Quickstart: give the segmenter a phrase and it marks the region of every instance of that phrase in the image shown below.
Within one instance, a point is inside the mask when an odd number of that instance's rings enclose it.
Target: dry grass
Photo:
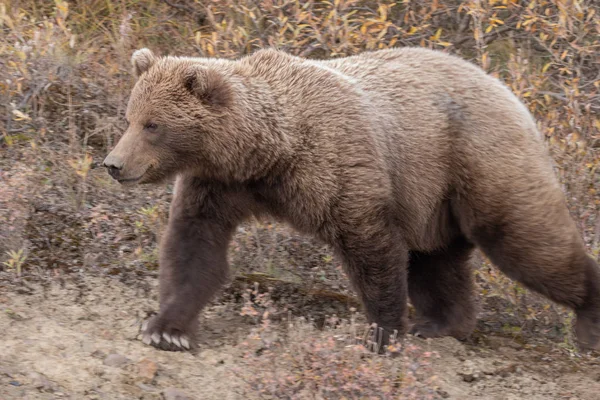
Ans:
[[[268,293],[259,293],[257,284],[254,290],[248,289],[244,296],[244,304],[241,314],[253,318],[257,326],[238,347],[243,353],[242,362],[231,371],[247,383],[246,396],[258,394],[269,398],[322,399],[362,399],[366,398],[441,399],[436,383],[436,378],[430,367],[430,360],[438,354],[425,351],[406,340],[400,345],[393,340],[383,358],[363,346],[366,331],[363,324],[356,321],[362,317],[353,310],[349,319],[332,316],[326,320],[324,328],[317,331],[313,323],[302,318],[288,318],[284,327],[272,324],[271,315],[280,312]],[[370,345],[378,345],[373,340]]]
[[[4,276],[27,280],[35,274],[65,275],[70,272],[100,271],[118,275],[155,273],[156,265],[156,244],[167,214],[170,186],[123,193],[97,166],[124,129],[124,109],[133,82],[128,59],[133,50],[146,45],[158,53],[235,58],[266,46],[279,47],[299,56],[325,58],[355,54],[363,50],[401,46],[422,46],[455,53],[482,66],[489,73],[501,78],[534,114],[552,152],[571,210],[590,252],[598,256],[600,249],[600,69],[600,11],[593,0],[479,1],[293,0],[146,1],[120,0],[26,1],[9,0],[0,5],[0,181],[0,259]],[[305,327],[291,330],[286,340],[274,342],[263,358],[246,357],[247,365],[266,374],[249,378],[251,387],[276,396],[283,389],[320,393],[329,399],[328,387],[342,387],[347,381],[358,380],[367,388],[388,388],[391,393],[409,395],[405,390],[429,389],[427,384],[398,385],[387,359],[367,358],[370,371],[361,370],[364,360],[358,349],[345,347],[351,331],[318,333]],[[244,225],[236,237],[231,253],[235,271],[254,268],[291,281],[320,281],[342,291],[348,290],[346,279],[327,249],[274,223]],[[568,314],[560,307],[550,306],[497,272],[483,260],[477,274],[485,312],[515,313],[498,328],[510,335],[551,334],[571,347]],[[321,369],[333,362],[339,375],[327,375],[327,383],[316,381]],[[285,374],[279,376],[266,367],[270,362]],[[407,356],[412,360],[425,360],[414,354]],[[347,398],[356,395],[348,385]],[[259,339],[268,333],[268,329],[257,333]]]

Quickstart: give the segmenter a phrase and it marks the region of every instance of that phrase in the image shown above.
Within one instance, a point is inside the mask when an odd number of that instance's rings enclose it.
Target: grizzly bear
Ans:
[[[373,51],[331,60],[308,60],[268,48],[236,60],[182,57],[157,57],[148,49],[137,50],[131,58],[136,81],[126,111],[128,130],[103,162],[111,176],[122,184],[157,183],[176,176],[168,226],[159,252],[160,311],[142,325],[142,341],[164,349],[190,349],[199,313],[228,278],[227,247],[236,226],[251,216],[270,215],[330,245],[344,262],[346,272],[360,298],[369,321],[381,328],[385,334],[411,332],[427,338],[448,335],[463,339],[473,330],[476,318],[470,257],[476,246],[509,277],[577,313],[576,333],[582,349],[600,349],[600,268],[589,255],[571,216],[542,138],[529,111],[506,86],[476,66],[456,56],[416,47]],[[409,298],[416,311],[416,319],[410,328],[406,310]]]

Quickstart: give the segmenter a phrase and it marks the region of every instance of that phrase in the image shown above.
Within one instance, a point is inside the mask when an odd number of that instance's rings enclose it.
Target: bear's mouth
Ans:
[[[146,174],[146,172],[135,178],[127,178],[117,179],[117,181],[121,184],[133,184],[139,182]]]
[[[116,179],[120,184],[128,186],[138,183],[143,183],[144,179],[148,180],[147,179],[149,176],[149,172],[151,172],[153,168],[152,164],[146,168],[144,172],[137,177],[131,178],[120,178]]]

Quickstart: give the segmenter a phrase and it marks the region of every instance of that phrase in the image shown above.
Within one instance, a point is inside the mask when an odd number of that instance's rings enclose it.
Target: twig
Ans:
[[[188,12],[192,12],[195,11],[183,5],[178,4],[174,3],[170,0],[164,0],[165,3],[171,7],[184,11]]]
[[[592,249],[596,249],[600,243],[600,212],[597,212],[596,219],[596,223],[594,237],[595,235],[592,245]]]
[[[504,33],[514,28],[506,25],[492,31],[488,34],[484,35],[482,42],[483,45],[488,45],[499,36]],[[454,47],[458,47],[466,42],[474,37],[467,35],[453,43]]]
[[[537,93],[550,96],[562,101],[568,102],[569,101],[565,96],[558,93],[551,92],[545,91],[538,91]]]

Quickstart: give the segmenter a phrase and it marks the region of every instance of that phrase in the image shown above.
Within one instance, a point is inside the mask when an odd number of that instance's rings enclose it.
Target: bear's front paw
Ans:
[[[142,322],[140,328],[141,340],[146,344],[162,350],[173,351],[182,351],[189,350],[193,347],[192,336],[191,332],[171,326],[168,322],[163,320],[160,315],[156,315]]]

